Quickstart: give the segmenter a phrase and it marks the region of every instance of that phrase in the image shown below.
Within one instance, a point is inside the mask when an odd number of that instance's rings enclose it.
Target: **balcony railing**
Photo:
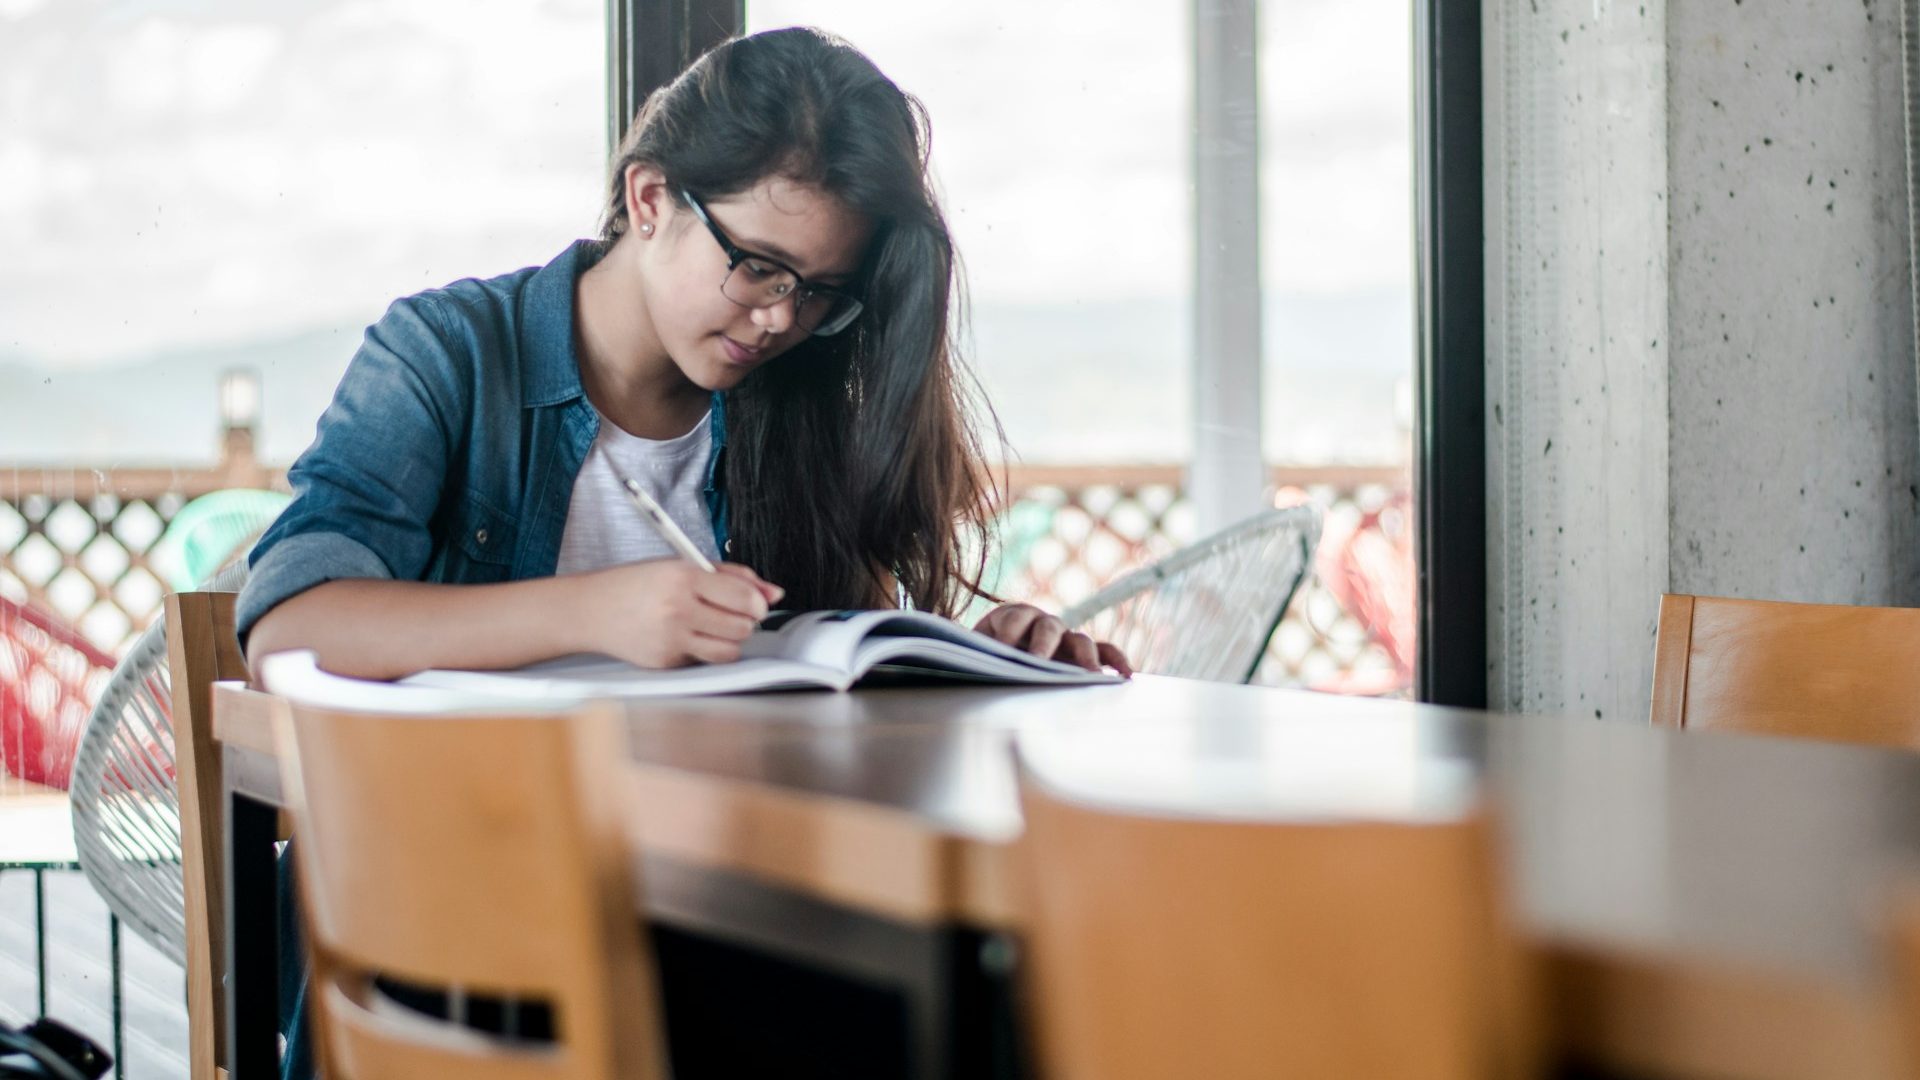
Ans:
[[[220,462],[209,468],[95,468],[82,464],[0,468],[0,595],[42,607],[70,621],[103,650],[121,650],[154,617],[165,595],[164,569],[151,564],[154,545],[183,506],[198,496],[230,488],[285,488],[284,472],[255,461],[250,430],[228,429]],[[1412,583],[1405,514],[1407,471],[1399,466],[1278,466],[1272,469],[1270,494],[1276,505],[1310,501],[1321,506],[1328,522],[1314,573],[1284,618],[1256,679],[1265,683],[1375,693],[1402,692],[1411,681]],[[1182,469],[1176,465],[1020,465],[1009,469],[1009,511],[1003,516],[996,593],[1058,609],[1085,597],[1105,583],[1195,539],[1192,511],[1181,490]]]

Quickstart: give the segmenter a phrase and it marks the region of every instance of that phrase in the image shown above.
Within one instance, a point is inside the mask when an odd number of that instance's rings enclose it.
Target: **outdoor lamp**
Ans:
[[[236,368],[225,371],[220,378],[220,412],[223,426],[228,429],[252,429],[259,423],[261,408],[261,386],[258,372],[250,368]]]

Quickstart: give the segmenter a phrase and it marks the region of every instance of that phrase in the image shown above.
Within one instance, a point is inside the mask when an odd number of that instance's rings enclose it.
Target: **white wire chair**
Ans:
[[[1124,576],[1064,613],[1068,626],[1119,646],[1137,671],[1215,681],[1251,682],[1291,599],[1310,568],[1321,530],[1320,513],[1310,506],[1295,506],[1257,514],[1184,548],[1150,566]]]
[[[113,913],[165,956],[185,965],[185,899],[166,630],[164,613],[155,618],[112,672],[82,735],[75,760],[70,789],[75,845],[82,871]],[[247,578],[244,558],[219,571],[206,587],[216,591],[237,591]]]

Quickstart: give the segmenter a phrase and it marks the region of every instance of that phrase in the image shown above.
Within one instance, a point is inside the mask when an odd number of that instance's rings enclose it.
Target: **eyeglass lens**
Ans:
[[[783,269],[748,257],[733,268],[722,287],[723,293],[735,303],[763,309],[785,300],[795,289],[797,282],[794,275]],[[811,331],[840,319],[854,303],[849,296],[828,292],[814,293],[809,291],[799,298],[795,310],[795,320],[801,328]]]

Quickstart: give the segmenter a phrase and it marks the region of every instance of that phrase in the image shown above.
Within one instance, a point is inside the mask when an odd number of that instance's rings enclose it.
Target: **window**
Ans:
[[[252,447],[263,462],[282,467],[303,449],[363,331],[394,298],[470,275],[486,276],[551,259],[570,237],[590,235],[597,221],[605,159],[604,6],[591,0],[443,4],[343,0],[297,5],[111,4],[0,0],[0,269],[0,548],[0,596],[48,605],[111,649],[151,616],[170,568],[148,564],[148,548],[198,482],[224,488],[206,473],[222,452],[220,389],[223,374],[241,368],[257,376],[259,422]]]
[[[1182,469],[1193,458],[1193,3],[935,5],[906,20],[886,0],[748,0],[748,31],[805,23],[843,35],[930,109],[934,164],[972,292],[973,363],[1007,430],[1014,504],[1003,519],[998,590],[1007,596],[1063,606],[1124,572],[1195,538],[1196,524],[1180,489]],[[1413,343],[1410,10],[1398,0],[1302,0],[1259,8],[1261,145],[1264,447],[1280,501],[1316,500],[1328,517],[1318,574],[1282,626],[1261,679],[1334,689],[1401,693],[1412,681],[1413,584],[1407,492]]]

